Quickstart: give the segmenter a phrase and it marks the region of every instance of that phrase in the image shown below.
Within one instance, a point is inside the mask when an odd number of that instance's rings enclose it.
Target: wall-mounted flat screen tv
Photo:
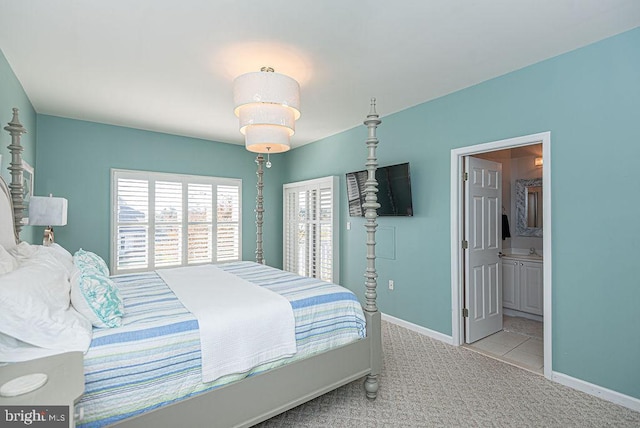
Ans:
[[[377,211],[378,216],[413,216],[409,163],[402,163],[402,164],[380,167],[376,169],[376,179],[378,183],[378,190],[377,197],[380,207]],[[364,216],[365,211],[362,206],[365,202],[365,183],[367,179],[367,170],[362,171],[352,172],[346,174],[348,200],[349,206],[349,215],[353,217]]]

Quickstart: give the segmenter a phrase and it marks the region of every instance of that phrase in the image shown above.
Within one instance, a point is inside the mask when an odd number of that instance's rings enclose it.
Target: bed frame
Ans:
[[[119,427],[161,427],[196,426],[249,427],[357,379],[365,377],[364,388],[369,399],[376,399],[378,388],[378,378],[382,363],[381,317],[376,304],[377,275],[375,265],[375,233],[377,226],[377,183],[374,176],[377,166],[376,150],[378,142],[376,130],[381,121],[375,109],[375,99],[371,99],[370,111],[364,122],[368,129],[366,167],[368,171],[368,178],[365,184],[365,225],[367,236],[367,258],[364,313],[366,321],[367,336],[363,339],[334,349],[236,382],[120,422]],[[13,207],[15,234],[19,237],[24,211],[22,149],[20,138],[26,131],[19,121],[18,109],[14,107],[12,121],[4,128],[11,134],[11,143],[8,147],[11,153],[10,171],[12,179],[9,185]],[[258,177],[256,205],[256,220],[257,232],[256,261],[263,264],[262,238],[263,198],[262,194],[264,157],[260,154],[256,160]]]

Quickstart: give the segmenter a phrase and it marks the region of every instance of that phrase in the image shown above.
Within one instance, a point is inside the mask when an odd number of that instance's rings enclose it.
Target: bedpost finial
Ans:
[[[376,107],[376,98],[372,96],[370,104],[370,109],[369,116],[377,116]]]
[[[20,124],[18,116],[19,110],[17,107],[13,107],[15,108],[12,108],[13,114],[12,118],[11,123],[16,124]]]
[[[18,133],[22,134],[27,132],[19,120],[19,109],[16,107],[12,108],[13,113],[11,121],[6,125],[9,125],[3,128],[12,135],[14,135],[14,133]]]
[[[364,122],[363,123],[368,127],[374,127],[369,129],[374,129],[375,127],[381,123],[381,121],[378,114],[376,110],[376,98],[372,97],[371,99],[370,106],[370,110]]]

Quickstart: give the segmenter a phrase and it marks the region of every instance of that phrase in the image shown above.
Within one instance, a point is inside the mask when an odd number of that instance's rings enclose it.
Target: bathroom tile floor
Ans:
[[[504,330],[503,330],[471,344],[466,346],[470,349],[539,374],[543,374],[543,355],[542,323],[537,321],[529,320],[523,318],[504,316]]]

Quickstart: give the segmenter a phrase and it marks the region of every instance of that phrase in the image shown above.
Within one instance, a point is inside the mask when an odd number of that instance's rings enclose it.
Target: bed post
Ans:
[[[264,158],[263,154],[259,154],[256,158],[257,170],[257,186],[256,209],[255,208],[256,216],[256,262],[264,265],[263,248],[262,228],[263,222],[263,215],[264,211],[263,204],[263,179],[264,169],[263,171]]]
[[[370,111],[364,123],[368,129],[368,137],[366,143],[368,150],[368,155],[366,165],[368,173],[368,177],[365,183],[365,202],[363,206],[365,213],[367,236],[367,266],[365,275],[366,279],[365,304],[364,310],[367,323],[367,336],[371,338],[371,372],[366,378],[364,385],[368,399],[375,399],[378,391],[378,375],[381,371],[382,359],[381,328],[381,316],[376,304],[376,298],[377,276],[375,264],[375,234],[377,226],[377,210],[380,206],[377,201],[378,184],[375,178],[375,173],[378,165],[376,155],[378,140],[376,136],[376,130],[381,121],[375,109],[375,98],[372,98]]]
[[[22,227],[22,221],[26,207],[24,203],[23,167],[22,160],[22,152],[24,149],[20,144],[21,135],[27,132],[27,131],[20,122],[18,116],[18,108],[13,108],[13,115],[12,119],[4,129],[10,133],[11,137],[11,143],[8,147],[11,153],[11,160],[9,168],[11,175],[11,182],[9,186],[11,194],[14,213],[14,222],[16,235],[18,238]]]

